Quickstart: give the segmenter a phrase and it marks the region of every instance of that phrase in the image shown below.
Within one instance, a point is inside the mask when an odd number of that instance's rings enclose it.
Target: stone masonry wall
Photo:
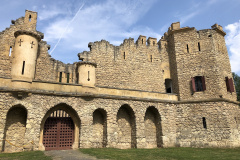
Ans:
[[[212,147],[222,147],[227,146],[232,147],[240,145],[239,130],[236,126],[235,121],[231,114],[235,109],[235,116],[239,118],[240,111],[237,105],[231,103],[221,102],[217,102],[181,104],[160,103],[154,102],[110,99],[79,97],[71,97],[44,95],[33,94],[22,99],[18,99],[10,93],[3,93],[2,91],[0,104],[2,112],[1,113],[0,134],[3,139],[5,130],[6,118],[7,113],[11,107],[19,104],[25,107],[28,113],[25,134],[24,143],[28,143],[34,141],[35,145],[28,147],[37,150],[39,146],[40,128],[43,118],[49,109],[59,104],[66,104],[74,110],[75,110],[81,120],[80,129],[80,136],[79,147],[85,148],[94,147],[99,147],[96,142],[96,132],[94,132],[97,128],[101,130],[101,127],[97,127],[93,121],[93,114],[95,110],[100,108],[106,111],[107,117],[107,131],[105,131],[107,139],[107,147],[126,148],[130,147],[129,143],[132,139],[136,139],[136,148],[148,148],[156,146],[156,139],[153,135],[147,134],[145,129],[151,124],[154,129],[155,124],[147,121],[154,119],[152,115],[146,114],[148,107],[153,106],[159,113],[161,118],[160,123],[162,130],[161,138],[163,147],[183,146],[184,147],[201,147],[205,146]],[[120,134],[119,130],[132,125],[136,125],[136,135]],[[128,122],[132,117],[127,113],[118,109],[126,103],[132,110],[135,117],[135,121]],[[206,117],[207,129],[203,128],[202,117]],[[148,120],[144,118],[145,113],[148,118]],[[118,121],[121,119],[126,121],[124,122]],[[125,131],[134,132],[131,129]],[[233,126],[236,128],[229,128]],[[159,114],[154,112],[153,114]],[[2,141],[0,144],[2,147]]]
[[[239,136],[240,132],[236,130],[236,123],[233,116],[232,110],[234,110],[239,117],[240,110],[238,105],[234,105],[230,103],[220,102],[209,102],[207,103],[199,103],[185,104],[181,104],[177,106],[176,110],[178,117],[176,120],[177,129],[176,133],[177,137],[175,143],[181,147],[229,147],[238,146],[240,141]],[[206,128],[204,128],[203,121],[203,116],[206,120]],[[234,136],[234,139],[231,137]]]
[[[177,32],[173,32],[168,38],[170,44],[175,43],[171,46],[175,49],[170,53],[175,55],[169,55],[173,58],[175,58],[171,63],[171,75],[176,74],[176,76],[173,80],[173,85],[178,85],[178,90],[180,100],[202,99],[209,98],[217,98],[222,97],[231,99],[236,101],[236,94],[234,93],[231,94],[227,92],[225,80],[225,76],[232,77],[229,62],[226,51],[220,55],[220,53],[216,51],[214,47],[217,44],[221,46],[225,46],[224,38],[219,36],[215,30],[205,30],[197,31],[193,28],[189,28],[182,31]],[[193,92],[191,78],[197,76],[205,76],[206,91]],[[199,51],[198,43],[201,46]],[[220,39],[217,42],[216,39]]]
[[[99,42],[94,42],[91,47],[91,51],[87,53],[89,55],[80,54],[80,56],[86,57],[83,61],[89,61],[97,63],[96,74],[96,86],[101,86],[117,88],[131,89],[148,91],[161,92],[165,93],[166,91],[164,83],[165,83],[164,74],[164,68],[167,73],[168,67],[161,64],[168,64],[169,64],[168,59],[169,58],[165,59],[166,55],[165,50],[160,50],[156,40],[153,42],[146,45],[146,37],[140,35],[140,37],[135,44],[133,39],[125,39],[123,43],[118,47],[112,45],[108,42],[103,40]]]

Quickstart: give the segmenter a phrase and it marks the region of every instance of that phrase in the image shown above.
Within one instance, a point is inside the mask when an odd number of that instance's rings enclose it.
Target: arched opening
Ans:
[[[80,123],[81,124],[80,120],[76,111],[71,107],[66,104],[62,103],[57,105],[49,110],[44,117],[41,124],[40,144],[39,149],[42,150],[58,150],[75,149],[79,147]]]
[[[160,115],[158,111],[155,107],[151,106],[152,107],[148,107],[148,109],[146,111],[144,119],[145,130],[144,134],[145,133],[146,144],[146,148],[151,148],[162,147],[162,134],[161,119]]]
[[[24,143],[26,128],[27,111],[23,106],[19,105],[13,107],[8,111],[7,115],[5,128],[4,133],[4,138],[3,142],[2,151],[7,152],[15,152],[22,151]]]
[[[119,110],[118,111],[117,115],[118,133],[118,147],[121,148],[136,148],[136,128],[135,117],[134,113],[132,109],[129,105],[125,104],[126,105],[121,106]]]
[[[93,132],[93,137],[92,144],[93,148],[102,148],[106,147],[107,143],[107,122],[106,115],[107,115],[105,110],[101,109],[98,109],[93,112],[93,129],[92,134]]]

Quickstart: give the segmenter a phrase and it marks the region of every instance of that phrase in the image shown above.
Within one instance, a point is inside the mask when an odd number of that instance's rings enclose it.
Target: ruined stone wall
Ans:
[[[24,30],[31,31],[35,33],[43,35],[40,32],[36,31],[37,15],[37,13],[35,12],[30,11],[26,10],[25,17],[22,17],[16,20],[12,20],[12,24],[7,28],[4,31],[0,32],[0,76],[2,77],[6,77],[10,78],[11,76],[12,59],[15,53],[14,52],[14,44],[19,42],[15,42],[15,40],[14,33],[19,30]],[[31,16],[31,21],[29,18],[30,14]],[[11,54],[10,52],[11,49]]]
[[[118,47],[114,46],[110,44],[106,41],[96,42],[91,45],[91,50],[86,57],[84,61],[88,60],[97,63],[96,74],[96,85],[101,86],[119,88],[141,90],[159,92],[166,92],[164,82],[165,82],[164,75],[164,70],[163,72],[165,66],[161,66],[164,62],[168,64],[168,59],[164,59],[164,54],[160,50],[155,39],[153,46],[153,41],[149,41],[148,45],[146,45],[146,37],[141,36],[135,44],[133,39],[127,39]]]
[[[41,41],[39,45],[39,49],[36,66],[35,79],[34,77],[35,80],[51,82],[59,82],[60,71],[61,73],[62,71],[62,79],[61,83],[67,83],[67,73],[69,73],[69,83],[76,83],[76,68],[77,68],[75,63],[73,64],[65,64],[62,62],[54,59],[49,55],[48,50],[50,46],[44,41]]]

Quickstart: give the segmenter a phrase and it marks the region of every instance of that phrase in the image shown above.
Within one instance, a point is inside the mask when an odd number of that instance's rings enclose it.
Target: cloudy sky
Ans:
[[[1,12],[0,17],[1,21],[0,26],[0,30],[3,30],[10,25],[11,20],[14,20],[24,15],[26,9],[38,12],[38,20],[37,29],[45,34],[45,39],[51,46],[50,52],[51,56],[66,63],[70,63],[78,61],[77,53],[88,50],[88,43],[104,39],[115,45],[120,45],[125,38],[133,37],[136,40],[139,35],[144,35],[148,37],[154,37],[159,39],[168,28],[172,22],[180,21],[182,27],[188,26],[193,27],[199,30],[210,28],[213,24],[217,23],[223,26],[227,36],[225,37],[232,67],[232,70],[240,75],[240,0],[23,0],[19,1],[13,0],[1,0],[0,8]]]

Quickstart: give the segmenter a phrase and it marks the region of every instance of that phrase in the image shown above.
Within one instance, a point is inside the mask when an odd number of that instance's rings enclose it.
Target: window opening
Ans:
[[[22,70],[22,76],[24,73],[25,65],[25,61],[23,61]]]
[[[172,80],[170,79],[165,79],[165,85],[166,93],[172,93]]]
[[[205,79],[205,77],[203,76],[195,76],[197,77],[193,77],[192,80],[192,87],[194,92],[202,91],[206,90]]]
[[[60,72],[59,75],[59,82],[62,82],[62,72]]]
[[[76,76],[77,80],[77,84],[79,84],[79,73],[77,73],[77,78]]]
[[[69,83],[70,74],[68,72],[67,75],[67,83]]]
[[[29,22],[31,22],[31,15],[29,15]]]
[[[143,38],[142,40],[142,45],[143,43]]]
[[[88,71],[88,79],[86,80],[90,81],[90,71]]]
[[[204,117],[202,117],[203,126],[206,130],[207,129],[206,118]]]
[[[155,46],[155,41],[153,41],[153,46]]]
[[[187,43],[187,53],[189,53],[189,47]]]
[[[12,48],[12,46],[10,46],[9,52],[9,56],[11,56]]]
[[[150,57],[150,61],[153,62],[153,58],[151,54]]]
[[[198,42],[198,50],[201,51],[200,44],[200,42]]]
[[[126,53],[124,51],[123,56],[123,58],[126,59]]]

